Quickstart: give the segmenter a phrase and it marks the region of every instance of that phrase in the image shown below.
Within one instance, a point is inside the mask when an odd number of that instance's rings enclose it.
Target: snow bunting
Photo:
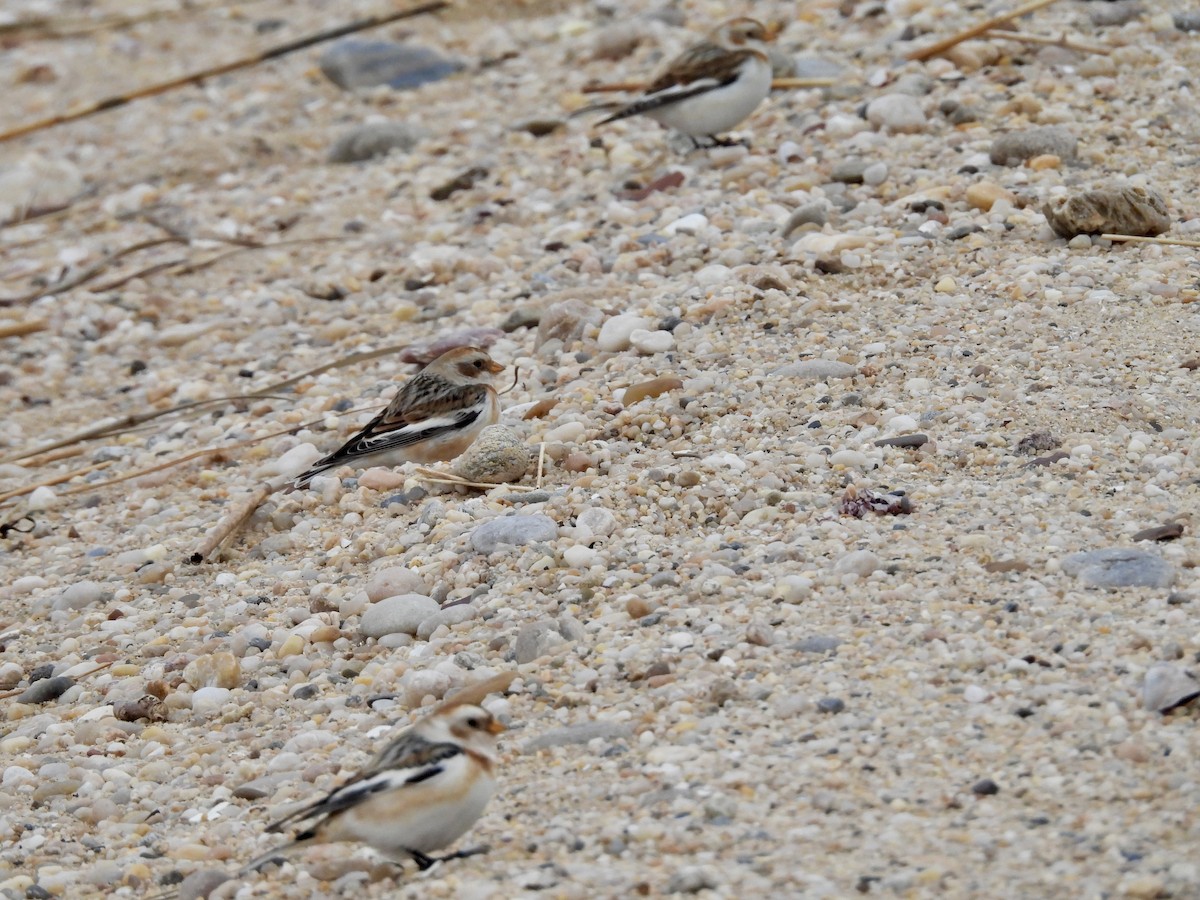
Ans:
[[[396,465],[408,461],[424,463],[453,459],[467,449],[483,429],[498,422],[500,409],[498,394],[487,381],[505,368],[482,350],[474,347],[459,347],[444,353],[406,382],[385,409],[335,452],[317,461],[314,466],[296,478],[290,490],[305,489],[316,475],[344,464],[365,467],[369,465]]]
[[[398,865],[412,859],[422,871],[437,862],[484,852],[478,849],[435,858],[428,854],[452,844],[478,820],[495,791],[496,738],[505,728],[480,705],[487,695],[507,689],[517,675],[506,672],[462,689],[389,743],[366,768],[324,798],[268,826],[267,832],[278,832],[293,824],[310,823],[293,840],[249,862],[239,874],[251,873],[273,859],[313,845],[336,842],[365,843]]]
[[[698,138],[707,137],[713,146],[731,143],[717,138],[717,134],[731,129],[751,114],[770,93],[773,70],[763,43],[774,36],[766,26],[751,18],[739,17],[723,23],[704,40],[690,47],[672,61],[661,75],[646,88],[642,97],[619,110],[598,124],[615,121],[636,115],[645,115],[690,137],[696,146],[700,146]]]

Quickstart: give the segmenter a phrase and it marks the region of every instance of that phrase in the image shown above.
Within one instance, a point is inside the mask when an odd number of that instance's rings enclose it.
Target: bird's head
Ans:
[[[488,382],[492,376],[504,370],[504,366],[496,362],[482,349],[471,347],[459,347],[446,352],[430,363],[426,370],[439,374],[456,383],[461,384]]]
[[[464,704],[441,711],[425,720],[421,726],[423,736],[432,741],[454,743],[489,759],[495,757],[497,736],[506,729],[490,712],[479,706],[472,704]]]
[[[755,19],[747,17],[738,17],[725,22],[712,33],[716,43],[730,49],[739,49],[759,45],[774,38],[776,30],[765,25]]]

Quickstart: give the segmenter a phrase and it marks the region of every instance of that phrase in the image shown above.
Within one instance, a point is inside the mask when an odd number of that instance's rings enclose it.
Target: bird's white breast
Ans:
[[[691,136],[715,135],[732,129],[752,113],[770,92],[772,71],[767,62],[756,56],[747,59],[738,78],[731,83],[699,95],[645,113],[664,125]]]

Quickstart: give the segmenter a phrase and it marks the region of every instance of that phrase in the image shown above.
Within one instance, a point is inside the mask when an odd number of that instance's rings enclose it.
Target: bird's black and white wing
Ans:
[[[674,60],[659,77],[646,88],[643,96],[599,123],[602,124],[649,112],[711,91],[729,84],[737,79],[746,61],[760,53],[752,49],[731,50],[710,42],[702,42],[690,48]]]
[[[443,772],[447,761],[464,753],[458,745],[444,742],[431,742],[412,732],[405,732],[383,750],[370,765],[353,778],[320,800],[289,815],[267,827],[267,832],[278,832],[292,824],[315,820],[314,825],[334,814],[350,808],[376,794],[427,781]],[[302,841],[313,833],[312,829],[296,836],[296,841]]]

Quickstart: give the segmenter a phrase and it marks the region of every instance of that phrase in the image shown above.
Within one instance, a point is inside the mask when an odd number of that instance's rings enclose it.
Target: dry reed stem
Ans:
[[[1004,24],[1050,5],[1057,0],[1031,0],[1008,13],[994,17],[957,33],[926,48],[910,52],[906,58],[915,61],[923,61],[941,55],[958,44],[981,35]]]

